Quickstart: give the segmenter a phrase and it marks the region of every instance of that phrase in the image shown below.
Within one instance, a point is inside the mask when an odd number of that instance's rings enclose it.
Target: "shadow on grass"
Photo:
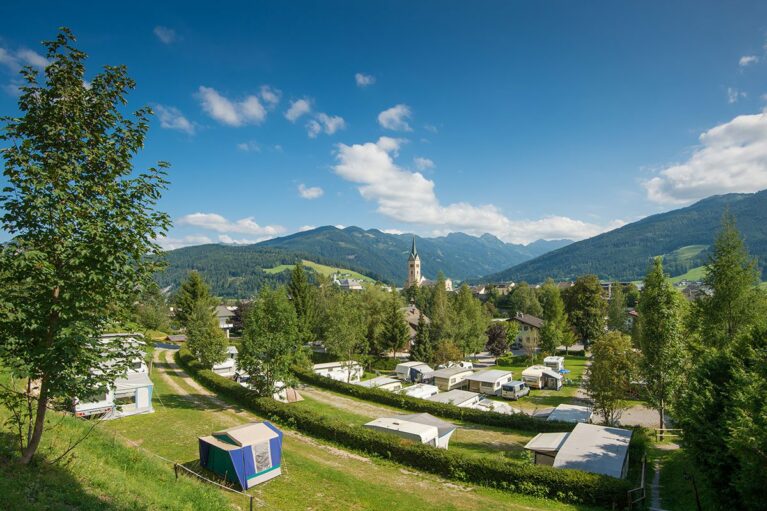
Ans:
[[[41,460],[28,466],[19,465],[15,439],[10,433],[2,432],[0,436],[0,507],[7,511],[22,510],[26,511],[56,509],[74,509],[87,511],[108,510],[130,511],[137,508],[134,503],[129,506],[116,504],[86,491],[74,475],[68,471],[66,465],[50,465]]]

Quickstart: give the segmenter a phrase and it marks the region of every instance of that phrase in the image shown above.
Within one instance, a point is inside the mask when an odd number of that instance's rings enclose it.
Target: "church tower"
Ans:
[[[413,237],[412,246],[408,260],[408,274],[407,287],[415,286],[419,286],[421,281],[421,267],[420,258],[417,252],[415,237]]]

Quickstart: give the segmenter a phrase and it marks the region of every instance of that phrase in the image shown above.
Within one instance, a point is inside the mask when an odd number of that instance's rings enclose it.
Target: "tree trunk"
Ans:
[[[660,424],[660,440],[663,440],[664,434],[663,429],[665,426],[665,404],[663,400],[662,401],[661,399],[659,408]]]
[[[48,395],[47,383],[44,377],[41,383],[41,386],[36,413],[34,427],[31,435],[28,439],[27,446],[22,449],[22,455],[20,459],[21,464],[26,465],[30,463],[39,446],[41,438],[43,433],[45,417],[47,411]]]

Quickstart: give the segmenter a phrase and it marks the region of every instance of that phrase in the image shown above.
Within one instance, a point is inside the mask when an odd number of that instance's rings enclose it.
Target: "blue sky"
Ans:
[[[43,64],[32,52],[43,53],[39,41],[54,37],[58,25],[70,26],[89,57],[90,76],[107,64],[126,64],[139,85],[130,98],[130,107],[150,104],[158,113],[136,167],[167,159],[171,164],[171,185],[160,204],[176,221],[164,244],[169,248],[204,242],[251,242],[320,225],[354,225],[431,235],[453,231],[490,232],[509,242],[529,242],[539,238],[580,238],[717,193],[755,191],[767,187],[767,118],[763,112],[767,87],[767,2],[292,2],[223,2],[189,7],[186,3],[94,3],[78,7],[49,2],[30,5],[14,1],[0,5],[0,114],[15,114],[15,82],[19,64]]]

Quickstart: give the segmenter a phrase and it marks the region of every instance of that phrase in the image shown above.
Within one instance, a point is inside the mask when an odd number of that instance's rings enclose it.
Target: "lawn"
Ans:
[[[712,511],[716,509],[711,502],[711,496],[702,476],[696,468],[683,449],[675,450],[662,450],[657,445],[650,448],[648,457],[651,461],[657,458],[662,464],[660,480],[661,490],[661,501],[664,509],[671,511],[696,511],[697,507],[692,479],[694,477],[703,511]]]
[[[683,280],[694,281],[700,281],[704,279],[705,273],[705,266],[700,266],[691,269],[686,273],[669,279],[671,283],[677,283]]]
[[[302,260],[302,263],[305,268],[309,268],[320,274],[326,276],[330,276],[334,274],[339,274],[349,278],[362,280],[369,283],[375,283],[375,280],[365,275],[359,273],[352,270],[324,265],[307,260]],[[273,268],[265,269],[263,271],[270,274],[275,274],[294,269],[294,265],[289,265],[283,264]]]

